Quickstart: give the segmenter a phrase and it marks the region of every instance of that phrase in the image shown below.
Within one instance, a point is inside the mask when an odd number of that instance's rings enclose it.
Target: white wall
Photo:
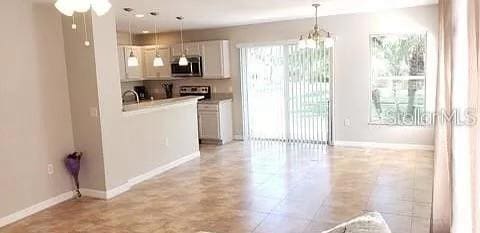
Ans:
[[[0,219],[15,212],[73,189],[70,177],[63,165],[63,160],[66,155],[74,150],[68,88],[66,74],[61,21],[60,15],[51,4],[34,3],[30,0],[2,1],[2,5],[6,10],[0,14],[0,26],[2,33],[0,40],[0,49],[3,54],[0,58],[1,73],[0,78],[0,160]],[[54,174],[47,175],[47,166],[50,163],[54,165]]]
[[[429,145],[433,145],[433,128],[405,127],[375,126],[368,125],[369,109],[370,62],[369,57],[369,34],[377,33],[428,32],[427,97],[427,109],[433,112],[435,91],[436,69],[437,5],[429,6],[391,10],[374,13],[368,13],[320,17],[319,22],[320,26],[335,34],[337,38],[335,57],[335,133],[337,141],[359,141],[389,143],[403,143]],[[297,39],[300,34],[310,30],[314,22],[312,18],[304,20],[297,20],[205,30],[194,30],[185,32],[184,37],[189,41],[228,39],[231,43],[231,62],[232,80],[215,82],[217,89],[224,90],[233,89],[234,103],[234,134],[242,135],[241,91],[240,84],[239,51],[235,46],[240,43],[247,43],[266,42]],[[178,33],[164,33],[160,38],[160,43],[166,44],[178,42]],[[137,35],[136,42],[143,45],[154,44],[153,35]],[[350,119],[351,123],[350,128],[343,125],[345,119]],[[174,81],[180,86],[186,81]]]

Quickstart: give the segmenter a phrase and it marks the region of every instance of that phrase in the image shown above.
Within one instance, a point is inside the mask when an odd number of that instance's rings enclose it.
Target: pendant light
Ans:
[[[323,29],[320,29],[318,25],[318,8],[321,4],[312,4],[312,5],[315,9],[315,24],[312,31],[308,33],[306,39],[304,35],[301,35],[297,45],[300,49],[307,48],[316,48],[319,42],[319,41],[323,40],[325,48],[330,48],[334,46],[334,41],[332,37],[331,38],[331,33]]]
[[[180,21],[180,30],[181,42],[181,46],[182,54],[179,60],[179,65],[182,66],[186,66],[190,63],[189,62],[185,54],[184,46],[183,35],[183,21],[184,17],[183,16],[179,16],[175,18]]]
[[[158,41],[158,37],[157,32],[158,34],[157,27],[157,21],[155,20],[154,36],[155,38],[155,57],[153,61],[153,66],[156,67],[163,67],[164,65],[164,64],[163,60],[158,51],[159,46]],[[157,12],[151,12],[150,15],[155,16],[159,15],[158,14]]]
[[[138,59],[135,55],[133,49],[134,48],[130,48],[130,52],[129,56],[127,60],[127,66],[130,67],[135,67],[139,65]],[[132,36],[133,38],[131,27],[131,17],[129,17],[129,23],[128,21],[129,29],[129,33],[130,45],[133,45],[133,41]],[[124,8],[124,12],[125,10],[128,14],[129,13],[134,10],[131,8]]]

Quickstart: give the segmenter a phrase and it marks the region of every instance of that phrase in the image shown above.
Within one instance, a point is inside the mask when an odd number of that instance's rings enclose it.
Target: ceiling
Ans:
[[[426,5],[437,4],[439,0],[322,0],[318,1],[312,0],[134,0],[115,0],[114,9],[117,16],[117,31],[128,31],[128,20],[132,18],[132,31],[136,33],[140,33],[145,30],[153,31],[155,21],[157,21],[159,26],[159,31],[165,32],[178,30],[179,24],[174,18],[181,15],[185,17],[184,24],[184,29],[201,29],[260,23],[305,18],[310,18],[314,16],[314,8],[310,5],[313,3],[320,3],[319,14],[321,16],[353,13],[374,11],[383,9],[398,8]],[[128,7],[135,9],[135,13],[145,14],[145,18],[136,18],[126,13],[121,9]],[[152,11],[157,11],[159,15],[154,17],[147,14]]]

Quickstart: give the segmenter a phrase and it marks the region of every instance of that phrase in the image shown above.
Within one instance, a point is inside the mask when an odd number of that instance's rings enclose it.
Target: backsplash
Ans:
[[[144,85],[144,81],[134,81],[130,82],[122,82],[121,85],[121,90],[122,96],[124,92],[128,90],[133,90],[135,86],[142,86]],[[135,100],[135,98],[131,95],[128,96],[127,95],[125,101],[130,102]]]
[[[148,93],[156,99],[166,98],[166,94],[164,89],[162,85],[164,83],[173,83],[173,96],[179,96],[180,86],[210,86],[213,94],[220,93],[232,93],[232,88],[230,80],[207,80],[192,78],[187,78],[189,79],[184,79],[164,81],[143,81]]]

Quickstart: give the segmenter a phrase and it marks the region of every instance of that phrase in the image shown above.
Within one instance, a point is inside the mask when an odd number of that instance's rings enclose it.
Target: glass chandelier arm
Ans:
[[[88,39],[88,33],[86,19],[86,15],[87,14],[83,13],[83,18],[84,28],[85,38],[84,45],[88,47],[89,45],[90,47],[90,41]]]

